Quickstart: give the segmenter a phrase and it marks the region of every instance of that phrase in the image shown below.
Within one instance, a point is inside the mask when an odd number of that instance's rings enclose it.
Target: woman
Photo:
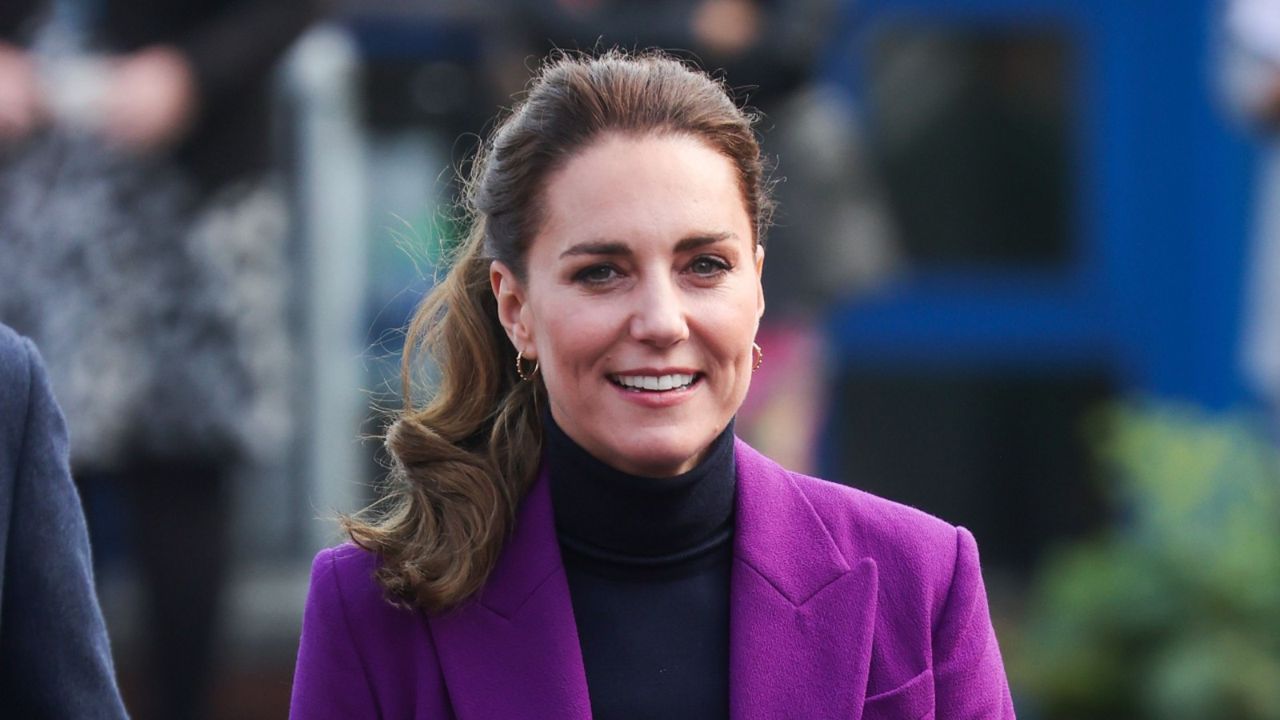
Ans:
[[[790,473],[732,438],[732,421],[763,354],[752,341],[765,306],[759,278],[770,206],[760,153],[748,119],[710,78],[662,55],[630,56],[612,51],[599,58],[558,58],[542,69],[521,105],[498,127],[476,163],[469,196],[475,226],[448,276],[415,316],[405,363],[406,408],[388,431],[386,445],[397,462],[388,499],[345,525],[354,543],[321,552],[315,561],[293,691],[295,718],[718,718],[1012,718],[1012,707],[985,599],[974,542],[968,533],[917,511],[838,485]],[[419,409],[409,393],[421,348],[435,352],[440,380],[431,401]]]

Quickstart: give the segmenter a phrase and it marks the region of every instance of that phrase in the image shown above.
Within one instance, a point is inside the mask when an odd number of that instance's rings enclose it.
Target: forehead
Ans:
[[[583,240],[621,242],[632,246],[649,244],[672,245],[688,235],[731,234],[751,244],[752,228],[733,161],[697,138],[684,134],[633,136],[607,135],[580,152],[548,178],[543,197],[545,216],[531,250],[536,256],[547,250],[556,253]]]

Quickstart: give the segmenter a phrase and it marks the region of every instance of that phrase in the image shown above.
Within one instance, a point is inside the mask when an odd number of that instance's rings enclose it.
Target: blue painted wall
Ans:
[[[1241,294],[1249,212],[1251,151],[1217,105],[1213,82],[1214,4],[1206,0],[858,0],[845,6],[839,37],[825,62],[827,79],[847,89],[858,103],[866,103],[864,70],[872,29],[887,22],[1065,29],[1076,45],[1077,216],[1073,260],[1053,270],[945,268],[910,275],[875,294],[857,298],[833,312],[829,323],[839,364],[899,368],[904,362],[942,369],[967,368],[1051,372],[1082,365],[1108,368],[1120,390],[1187,400],[1215,409],[1248,401],[1239,369]]]

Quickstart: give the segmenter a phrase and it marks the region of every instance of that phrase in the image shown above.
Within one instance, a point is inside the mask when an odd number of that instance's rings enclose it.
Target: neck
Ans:
[[[548,413],[543,417],[546,451],[557,530],[562,542],[582,552],[642,562],[677,559],[716,541],[731,527],[735,489],[732,423],[712,442],[700,463],[686,473],[666,478],[641,477],[620,471],[590,455],[560,429]]]

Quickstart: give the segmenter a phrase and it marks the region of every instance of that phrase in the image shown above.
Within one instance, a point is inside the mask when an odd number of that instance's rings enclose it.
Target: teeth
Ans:
[[[675,389],[681,389],[691,384],[696,376],[692,374],[669,374],[661,376],[631,376],[617,375],[612,378],[623,387],[653,391],[665,391]]]

